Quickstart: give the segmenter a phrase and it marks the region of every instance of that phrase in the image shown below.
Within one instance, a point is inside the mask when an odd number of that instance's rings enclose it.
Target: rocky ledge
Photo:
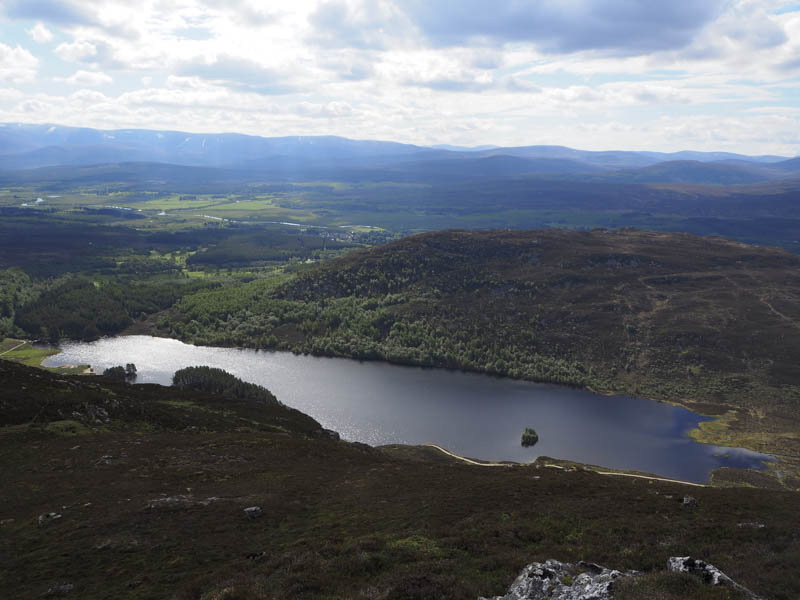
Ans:
[[[564,563],[552,559],[542,563],[532,563],[525,567],[504,596],[497,596],[490,599],[480,598],[478,600],[614,600],[614,583],[621,578],[638,576],[639,572],[633,571],[622,572],[582,561],[575,563]],[[747,595],[753,600],[760,600],[760,598],[732,580],[718,569],[704,561],[688,557],[672,557],[668,559],[667,567],[669,571],[687,573],[698,577],[706,584],[716,586],[729,586]]]

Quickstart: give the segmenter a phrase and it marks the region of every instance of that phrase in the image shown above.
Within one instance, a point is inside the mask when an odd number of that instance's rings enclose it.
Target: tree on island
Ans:
[[[521,445],[525,447],[529,447],[535,445],[539,439],[538,435],[534,429],[530,428],[525,428],[521,438]]]

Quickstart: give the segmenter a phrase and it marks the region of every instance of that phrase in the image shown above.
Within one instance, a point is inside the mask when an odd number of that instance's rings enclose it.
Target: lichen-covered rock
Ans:
[[[45,526],[56,520],[61,519],[63,515],[53,512],[44,513],[38,516],[38,524],[40,527]]]
[[[506,595],[493,598],[492,600],[609,600],[613,598],[612,594],[614,582],[619,578],[633,575],[637,572],[622,572],[606,568],[592,563],[580,562],[576,564],[564,563],[552,559],[542,563],[533,563],[525,567],[522,572],[513,583]]]
[[[251,506],[253,507],[248,507],[244,509],[245,516],[249,519],[254,519],[262,516],[262,509],[258,506]]]
[[[688,557],[670,557],[667,562],[668,571],[692,574],[702,579],[704,583],[711,585],[728,586],[748,595],[755,600],[759,600],[758,596],[734,581],[714,566],[704,561],[686,556]]]
[[[582,561],[575,564],[565,563],[552,559],[542,563],[533,563],[525,567],[504,596],[497,596],[490,599],[481,598],[477,600],[614,600],[614,584],[620,578],[640,575],[635,571],[622,572],[608,569],[599,565]],[[701,578],[706,584],[713,585],[728,586],[746,595],[753,600],[763,600],[734,581],[712,565],[703,561],[689,557],[670,557],[667,566],[669,571],[690,574]]]

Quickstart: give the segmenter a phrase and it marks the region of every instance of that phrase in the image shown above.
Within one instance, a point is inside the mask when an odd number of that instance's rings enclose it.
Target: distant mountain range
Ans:
[[[16,171],[52,167],[137,163],[156,163],[188,167],[224,169],[224,178],[266,177],[283,180],[306,180],[313,179],[411,181],[429,183],[486,178],[528,176],[547,178],[624,183],[745,184],[800,177],[800,159],[769,155],[751,156],[721,152],[700,152],[686,151],[671,153],[625,151],[585,151],[559,146],[498,147],[491,146],[461,147],[446,145],[427,147],[391,142],[356,140],[332,136],[259,137],[236,134],[195,134],[182,132],[132,129],[102,130],[45,124],[0,123],[0,171]]]

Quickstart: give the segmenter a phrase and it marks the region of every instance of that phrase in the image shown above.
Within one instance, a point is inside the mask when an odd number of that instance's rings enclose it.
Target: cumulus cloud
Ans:
[[[14,19],[42,21],[64,27],[89,27],[101,29],[112,35],[133,39],[138,38],[138,31],[124,18],[114,18],[120,11],[121,3],[115,6],[113,2],[108,4],[95,0],[4,0],[0,6],[8,18]]]
[[[308,39],[310,43],[330,47],[344,47],[366,49],[387,49],[390,45],[396,46],[409,31],[409,23],[399,6],[387,0],[330,0],[321,3],[309,17],[309,21],[315,31]]]
[[[206,118],[211,113],[226,111],[231,114],[243,114],[256,113],[265,115],[286,112],[286,108],[272,101],[270,97],[253,93],[235,93],[228,89],[186,78],[171,78],[168,88],[155,88],[141,89],[124,93],[114,100],[114,103],[128,110],[142,111],[147,110],[182,118],[189,111],[206,113]]]
[[[185,62],[178,67],[177,73],[182,76],[196,77],[230,88],[262,94],[283,94],[294,91],[288,80],[289,74],[276,69],[264,66],[250,59],[223,54],[209,61],[199,60]]]
[[[408,79],[403,82],[406,85],[422,87],[437,91],[452,92],[479,92],[487,90],[493,87],[494,83],[491,79],[483,78],[472,78],[463,76],[457,77],[445,77],[426,79]]]
[[[56,47],[55,52],[62,60],[73,62],[78,62],[87,61],[87,59],[93,59],[97,54],[97,49],[94,44],[85,40],[78,40],[68,43],[63,43]]]
[[[73,2],[66,0],[5,0],[3,5],[6,15],[13,19],[24,19],[44,21],[61,25],[90,25],[95,24],[96,20],[91,10],[87,6],[93,2]]]
[[[787,14],[779,14],[775,12],[775,2],[771,0],[739,0],[727,4],[720,16],[697,36],[690,45],[671,54],[664,54],[669,60],[677,61],[686,60],[702,63],[723,63],[736,64],[738,69],[745,70],[751,67],[762,70],[775,62],[775,58],[781,56],[793,37],[790,30],[791,19],[787,19]]]
[[[535,93],[541,93],[541,88],[528,79],[512,75],[503,79],[503,84],[506,90],[512,92]]]
[[[788,73],[792,73],[800,71],[800,55],[795,58],[791,59],[781,62],[778,66],[781,71]]]
[[[636,55],[684,47],[707,25],[721,13],[726,0],[677,0],[656,3],[649,0],[540,0],[535,3],[512,0],[409,0],[396,2],[363,0],[334,0],[322,4],[309,19],[316,30],[317,41],[329,45],[365,48],[385,48],[389,39],[395,43],[417,31],[433,47],[464,46],[479,43],[498,47],[510,43],[529,43],[545,53],[566,53],[582,51],[598,51],[620,55]]]
[[[95,87],[106,84],[112,83],[113,79],[108,75],[102,72],[79,70],[72,75],[66,78],[56,78],[57,81],[63,82],[72,85]]]
[[[516,94],[520,93],[533,94],[538,94],[542,92],[542,88],[530,80],[513,75],[496,78],[490,73],[480,71],[475,73],[467,72],[435,75],[424,78],[409,77],[401,81],[402,85],[424,88],[439,92],[471,93],[475,94],[484,93],[496,95],[501,94]]]
[[[333,57],[326,56],[321,62],[320,66],[325,69],[332,72],[339,79],[349,81],[361,81],[366,80],[374,76],[376,72],[374,62],[370,60],[370,56],[364,56],[357,54],[348,53],[341,56]]]
[[[401,85],[427,89],[439,92],[466,93],[489,93],[493,94],[512,93],[535,93],[539,91],[539,85],[527,78],[516,74],[504,75],[488,65],[489,61],[500,62],[501,58],[490,52],[477,52],[459,49],[443,54],[419,53],[407,55],[404,60],[397,61],[387,68],[388,73],[387,77]]]
[[[17,105],[17,110],[24,114],[27,114],[28,116],[35,115],[37,116],[45,114],[45,113],[49,107],[47,103],[41,101],[36,99],[30,99],[22,102]]]
[[[743,44],[752,49],[759,49],[772,48],[780,45],[788,40],[786,33],[772,13],[768,11],[763,1],[755,0],[742,0],[741,2],[732,4],[715,25],[713,34],[723,35],[736,42]]]
[[[200,5],[215,10],[220,10],[232,15],[237,23],[248,26],[259,27],[274,23],[283,16],[282,12],[265,8],[262,3],[245,0],[231,0],[221,3],[217,0],[200,0]]]
[[[25,31],[30,36],[32,40],[38,43],[46,43],[52,40],[53,36],[52,32],[40,22],[37,22],[34,27]]]
[[[672,85],[634,82],[635,83],[615,83],[592,87],[588,86],[571,86],[564,88],[548,88],[541,93],[558,108],[579,105],[594,106],[604,110],[613,107],[639,105],[653,105],[686,104],[691,103],[692,95]]]
[[[316,118],[336,118],[352,116],[355,112],[352,106],[345,102],[339,101],[335,101],[324,104],[317,104],[306,102],[299,103],[295,108],[297,114],[310,116]]]
[[[13,47],[0,43],[0,80],[10,83],[20,83],[34,80],[36,75],[39,62],[38,59],[27,50],[19,46]]]
[[[14,100],[18,100],[25,95],[19,90],[12,88],[0,88],[0,102]]]
[[[644,54],[687,45],[700,30],[718,15],[723,5],[723,0],[673,0],[669,2],[652,2],[648,0],[608,0],[601,2],[590,0],[542,0],[538,2],[520,2],[516,0],[496,0],[490,3],[479,0],[444,0],[438,1],[412,0],[406,4],[408,14],[432,44],[442,46],[468,44],[477,39],[500,45],[511,42],[531,43],[545,53],[557,53],[596,50],[622,55]]]
[[[76,41],[63,43],[56,47],[55,52],[61,59],[69,62],[82,63],[88,64],[109,69],[125,68],[127,65],[116,57],[114,47],[106,41],[98,40],[77,39]]]
[[[800,118],[784,115],[763,115],[750,118],[737,117],[717,118],[711,115],[689,117],[665,118],[653,125],[667,141],[684,145],[691,143],[699,147],[712,147],[723,148],[727,146],[735,146],[742,138],[747,139],[755,146],[768,147],[768,144],[780,144],[790,146],[800,144]]]

